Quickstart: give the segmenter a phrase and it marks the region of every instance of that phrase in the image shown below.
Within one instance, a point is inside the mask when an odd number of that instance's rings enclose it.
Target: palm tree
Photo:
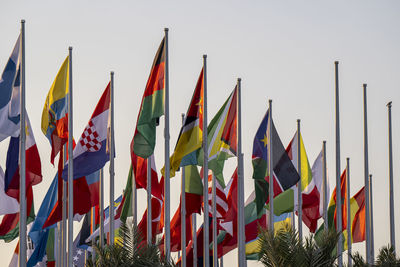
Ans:
[[[274,234],[265,229],[260,229],[259,233],[260,241],[260,251],[259,256],[260,260],[265,266],[272,267],[284,266],[293,267],[305,267],[310,266],[317,267],[322,266],[324,267],[335,266],[336,256],[334,252],[338,238],[338,234],[334,231],[324,232],[319,236],[319,240],[317,243],[312,235],[306,238],[304,244],[298,237],[298,233],[288,225]]]
[[[376,261],[373,266],[380,267],[400,267],[400,258],[396,258],[395,251],[392,246],[385,246],[387,247],[382,247],[379,251]],[[364,267],[368,266],[368,265],[362,256],[357,252],[351,256],[353,260],[354,264],[352,265],[355,267]]]
[[[115,267],[137,267],[141,266],[146,267],[166,267],[175,266],[173,262],[166,262],[161,255],[159,248],[159,244],[147,244],[143,239],[142,235],[138,229],[131,224],[123,224],[119,231],[121,238],[112,245],[106,246],[102,248],[95,246],[96,256],[96,260],[94,263],[90,258],[87,262],[87,266],[92,267],[112,266]]]

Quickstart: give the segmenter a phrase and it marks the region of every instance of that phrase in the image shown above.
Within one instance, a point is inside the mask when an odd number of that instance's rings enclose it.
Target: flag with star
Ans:
[[[85,250],[81,248],[78,247],[81,234],[81,232],[80,232],[73,242],[73,266],[78,267],[84,267],[85,265]]]
[[[269,111],[267,111],[258,129],[255,137],[253,143],[252,163],[253,167],[253,177],[255,184],[256,201],[257,205],[257,211],[260,212],[265,204],[268,200],[269,192],[268,183],[269,179],[268,160],[270,145],[272,145],[273,173],[273,184],[274,196],[276,196],[290,188],[298,182],[300,178],[296,169],[290,159],[280,139],[273,122],[269,123]],[[270,139],[269,132],[269,125],[272,125],[272,139]]]
[[[174,177],[176,172],[179,168],[181,164],[182,159],[187,155],[197,150],[201,147],[202,143],[203,121],[203,90],[204,86],[203,77],[203,69],[202,69],[196,85],[196,87],[192,97],[190,105],[185,116],[183,125],[181,129],[173,155],[170,158],[170,177]],[[162,170],[164,176],[164,167]]]

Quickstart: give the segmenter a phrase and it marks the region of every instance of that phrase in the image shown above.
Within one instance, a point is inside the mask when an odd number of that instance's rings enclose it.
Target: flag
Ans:
[[[68,105],[67,96],[69,92],[69,56],[67,56],[62,65],[47,95],[42,113],[41,130],[48,139],[52,148],[51,155],[51,163],[54,164],[54,159],[61,150],[63,145],[68,141]]]
[[[81,238],[81,232],[79,232],[73,243],[73,257],[72,255],[73,265],[75,267],[84,267],[86,262],[85,259],[85,254],[84,249],[79,248],[79,242]]]
[[[267,111],[258,129],[253,142],[252,165],[253,163],[253,177],[255,184],[255,190],[257,207],[257,211],[261,211],[263,206],[268,200],[269,191],[268,186],[269,177],[268,170],[268,158],[269,150],[268,152],[269,140],[269,111]],[[294,166],[284,148],[274,125],[273,121],[271,121],[272,128],[273,164],[273,170],[274,180],[273,188],[275,197],[286,190],[297,184],[300,178],[297,171]]]
[[[19,155],[20,150],[19,149],[20,138],[19,137],[11,137],[7,153],[6,167],[5,178],[5,192],[10,196],[14,198],[19,199],[20,182]],[[42,180],[41,167],[41,163],[40,158],[33,133],[28,116],[26,116],[26,141],[25,145],[26,167],[26,189],[41,182]]]
[[[328,221],[323,223],[328,223],[328,229],[332,230],[332,229],[336,231],[337,229],[337,207],[336,202],[337,204],[336,186],[334,190],[333,190],[331,198],[327,209],[327,213]],[[342,233],[343,235],[343,231],[347,228],[347,209],[346,204],[347,186],[346,179],[347,181],[346,174],[346,170],[344,170],[341,176],[341,188],[342,210]],[[319,239],[320,231],[321,233],[324,229],[324,224],[322,224],[317,231],[315,235],[317,241]]]
[[[157,170],[156,169],[154,155],[152,155],[146,159],[140,157],[133,153],[131,155],[131,162],[133,173],[135,177],[136,188],[138,189],[143,188],[147,191],[147,165],[149,161],[151,165],[151,194],[157,198],[161,198],[161,193],[163,189],[162,189],[158,180]]]
[[[0,81],[0,142],[9,136],[18,137],[20,128],[20,71],[21,63],[20,65],[21,57],[20,44],[21,36],[19,36],[13,50],[3,71]]]
[[[139,113],[135,132],[131,146],[132,147],[131,154],[135,153],[138,157],[147,158],[153,154],[155,145],[156,131],[156,126],[160,117],[164,114],[164,96],[165,62],[165,39],[163,39],[156,54],[143,96]]]
[[[44,198],[37,214],[36,218],[30,231],[29,230],[29,235],[35,247],[34,251],[27,263],[27,266],[35,266],[38,262],[42,261],[46,253],[47,242],[49,236],[50,228],[43,229],[43,226],[50,214],[57,201],[58,193],[57,195],[58,180],[56,175],[53,180]],[[53,225],[49,227],[53,228],[57,225]]]
[[[200,214],[201,210],[203,194],[203,184],[202,179],[203,173],[202,169],[200,174],[196,165],[188,165],[183,167],[185,170],[185,200],[186,214],[189,215],[196,213]]]
[[[228,205],[226,196],[224,190],[220,184],[218,180],[216,180],[216,218],[220,219],[224,217],[225,217],[226,213],[228,209]],[[212,202],[212,171],[209,171],[208,180],[208,195],[209,215],[211,217],[213,217]]]
[[[103,93],[88,123],[76,145],[73,152],[73,171],[74,179],[89,175],[102,168],[109,159],[109,154],[107,150],[107,143],[108,125],[110,105],[110,83],[109,83]],[[66,163],[61,177],[66,181],[68,178],[68,163]]]
[[[317,225],[317,221],[323,214],[319,212],[320,206],[322,211],[322,192],[322,151],[313,166],[311,170],[302,137],[300,133],[300,141],[299,143],[297,131],[286,149],[286,151],[294,166],[298,166],[298,150],[300,145],[301,176],[302,182],[301,194],[302,200],[302,208],[303,212],[302,219],[306,225],[307,225],[311,232],[315,232]],[[283,192],[274,198],[274,215],[279,216],[285,213],[296,211],[297,215],[298,207],[298,185],[294,185],[289,189]]]
[[[207,128],[208,134],[208,168],[212,170],[217,179],[224,188],[225,184],[222,171],[223,171],[225,161],[229,158],[236,155],[237,140],[235,127],[237,118],[237,87],[235,87],[229,97],[214,117]],[[204,152],[201,149],[197,159],[199,165],[203,165]]]
[[[90,211],[91,208],[99,204],[100,171],[99,170],[89,175],[73,180],[73,206],[73,214],[76,215],[76,214],[83,215]],[[48,227],[62,220],[62,196],[62,192],[61,195],[58,191],[58,199],[56,203],[44,224],[43,227],[44,228]],[[68,193],[68,181],[65,186]],[[62,187],[58,187],[58,190],[62,190]],[[68,199],[66,202],[68,206]]]
[[[99,207],[98,205],[93,208],[87,213],[86,213],[79,233],[80,237],[78,245],[78,247],[82,248],[86,248],[92,245],[88,242],[86,242],[86,240],[90,235],[94,233],[94,232],[98,227],[100,223],[100,218]],[[93,219],[95,222],[95,224],[93,224]]]
[[[366,220],[365,213],[365,195],[364,186],[358,193],[354,195],[351,201],[351,206],[352,224],[351,228],[353,241],[351,242],[356,243],[364,241],[365,241],[365,224]],[[355,211],[356,211],[354,215],[353,217],[354,210]]]
[[[163,201],[155,197],[152,197],[151,200],[151,223],[152,227],[151,231],[152,235],[152,240],[154,240],[156,236],[162,232],[162,228],[161,230],[159,226],[160,223],[161,213]],[[146,242],[147,238],[147,207],[138,225],[138,229],[141,234],[142,240],[144,242]],[[171,227],[171,236],[172,234],[172,225]]]
[[[309,207],[303,208],[303,212],[302,221],[306,224],[310,231],[314,233],[317,228],[317,223],[319,218],[323,216],[323,182],[323,156],[321,151],[314,163],[312,167],[312,176],[313,178],[309,186],[308,194],[303,191],[302,195],[304,203],[306,198],[310,199],[314,199],[313,205],[309,205]],[[326,187],[328,193],[329,191],[329,184],[327,180],[327,185]]]
[[[19,211],[18,213],[8,214],[4,215],[0,224],[0,239],[1,239],[8,243],[12,241],[19,236],[19,221],[20,217]],[[26,195],[27,214],[26,223],[28,224],[35,220],[34,204],[33,199],[33,195],[32,186],[27,188]]]
[[[10,262],[9,265],[9,267],[18,267],[19,255],[19,241],[18,241]],[[34,247],[31,240],[30,239],[28,235],[27,238],[27,249],[26,254],[28,259],[29,258],[33,252],[34,248]],[[40,262],[34,267],[44,267],[48,266],[49,267],[53,265],[47,264],[46,265],[46,260],[44,260]],[[31,223],[27,225],[27,231],[28,233],[32,225],[32,223]]]
[[[173,155],[170,158],[170,177],[174,177],[176,172],[179,168],[181,164],[182,159],[187,155],[199,149],[202,145],[203,123],[203,108],[204,110],[203,98],[204,82],[203,69],[202,69],[195,88],[190,105],[186,114],[183,125],[181,129]],[[164,176],[164,167],[161,172]]]
[[[10,214],[19,212],[19,204],[17,200],[17,199],[11,197],[6,194],[4,190],[4,177],[5,175],[0,165],[0,215]]]

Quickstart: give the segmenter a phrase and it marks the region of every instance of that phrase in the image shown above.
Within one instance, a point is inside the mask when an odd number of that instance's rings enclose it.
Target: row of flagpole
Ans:
[[[63,181],[63,220],[60,228],[59,239],[60,256],[64,266],[66,261],[65,257],[68,255],[68,266],[72,266],[72,253],[66,253],[65,247],[68,242],[68,251],[72,251],[73,227],[73,149],[72,145],[73,127],[73,109],[72,50],[69,46],[69,58],[68,131],[68,182]],[[368,264],[373,262],[373,252],[372,185],[372,175],[369,174],[368,157],[367,97],[366,91],[367,85],[363,83],[364,131],[364,166],[366,219],[366,252]],[[21,67],[20,122],[20,164],[21,168],[20,193],[20,218],[26,218],[26,209],[25,152],[24,154],[26,136],[25,129],[25,21],[21,20]],[[241,79],[237,79],[238,95],[238,174],[238,260],[239,266],[246,266],[244,251],[244,219],[243,156],[241,146]],[[110,158],[110,244],[114,243],[114,119],[114,73],[111,72],[111,111]],[[338,62],[335,61],[335,88],[336,158],[336,195],[341,196],[340,181],[340,130],[339,107],[339,87]],[[390,231],[391,245],[395,247],[393,183],[392,137],[391,118],[391,101],[388,106],[389,154],[390,224]],[[165,72],[165,127],[164,131],[165,143],[165,169],[169,170],[169,93],[168,68],[168,29],[165,28],[165,49],[166,53]],[[272,115],[272,100],[269,100],[269,114],[270,118],[268,127],[269,157],[269,192],[270,204],[269,229],[273,231],[273,178]],[[165,252],[166,260],[170,261],[170,190],[169,171],[165,175],[165,243]],[[204,128],[203,135],[204,164],[203,169],[203,194],[204,200],[208,200],[208,188],[205,181],[208,176],[208,160],[207,127]],[[209,266],[209,219],[208,204],[204,202],[204,260],[205,266]],[[20,266],[26,266],[26,219],[20,219],[20,249],[19,258]],[[217,237],[216,216],[215,176],[212,175],[212,213],[213,217],[214,265],[216,264],[217,254],[216,235]],[[151,163],[148,159],[148,182],[148,242],[151,243]],[[182,171],[182,249],[186,247],[185,212],[185,175]],[[326,222],[327,191],[326,172],[326,143],[324,140],[323,147],[324,184],[323,189],[324,217]],[[207,71],[206,64],[207,56],[203,55],[204,81],[204,125],[207,125]],[[104,239],[104,227],[103,208],[104,194],[103,173],[101,170],[101,193],[100,208],[101,223],[100,246]],[[298,227],[300,239],[302,236],[302,219],[301,178],[298,186]],[[342,211],[341,198],[337,197],[337,231],[342,232]],[[137,225],[137,211],[136,186],[133,178],[133,204],[134,224]],[[300,120],[298,120],[298,139],[297,164],[299,175],[301,175],[300,136]],[[350,172],[349,159],[347,159],[346,169],[347,179],[347,208],[349,211]],[[66,187],[68,183],[68,237],[66,238],[66,227],[64,213],[66,209]],[[339,236],[338,249],[338,265],[342,267],[342,236]],[[348,247],[351,253],[351,238],[349,230]],[[183,262],[186,263],[186,257],[183,255]],[[346,224],[350,224],[349,217]]]

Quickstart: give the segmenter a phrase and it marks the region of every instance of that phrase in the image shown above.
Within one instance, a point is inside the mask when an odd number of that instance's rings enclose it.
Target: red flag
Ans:
[[[356,200],[359,207],[359,208],[353,220],[352,229],[353,243],[355,243],[365,241],[365,225],[366,221],[365,212],[365,195],[364,186],[355,196],[354,194],[354,199]]]

